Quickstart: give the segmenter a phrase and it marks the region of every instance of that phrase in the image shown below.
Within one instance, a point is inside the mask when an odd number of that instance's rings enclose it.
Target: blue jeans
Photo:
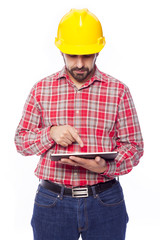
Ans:
[[[94,186],[93,189],[94,195],[84,198],[73,198],[70,196],[65,196],[61,193],[60,197],[55,193],[48,190],[39,185],[35,199],[33,215],[31,222],[32,228],[33,228],[34,240],[78,240],[81,234],[82,240],[124,240],[125,238],[126,227],[128,220],[128,216],[126,210],[122,189],[118,180],[112,187],[101,193],[97,195],[94,191]]]

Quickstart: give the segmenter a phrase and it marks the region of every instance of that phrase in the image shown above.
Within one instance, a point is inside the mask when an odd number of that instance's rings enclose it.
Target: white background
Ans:
[[[106,38],[106,45],[100,54],[97,63],[99,69],[115,77],[125,83],[130,89],[137,109],[145,144],[145,153],[139,165],[129,174],[120,178],[120,181],[123,187],[130,220],[128,227],[126,240],[131,240],[152,239],[156,240],[160,239],[159,227],[160,225],[160,199],[159,174],[160,168],[159,145],[160,131],[159,112],[160,94],[159,87],[160,75],[159,71],[160,49],[160,36],[159,27],[160,17],[158,0],[98,0],[83,0],[79,1],[71,0],[61,0],[57,1],[51,0],[13,0],[15,1],[7,0],[0,3],[0,22],[1,26],[0,31],[1,35],[0,40],[0,65],[1,69],[0,86],[0,111],[1,115],[0,119],[1,135],[0,144],[1,150],[0,175],[1,191],[0,195],[1,235],[5,234],[2,239],[28,240],[32,239],[32,231],[30,224],[35,193],[38,184],[38,180],[34,175],[34,170],[38,161],[38,156],[24,157],[17,153],[14,144],[14,136],[16,128],[20,120],[25,101],[30,90],[35,83],[45,77],[59,70],[63,67],[63,61],[58,49],[54,46],[54,40],[56,33],[58,24],[62,16],[72,8],[87,8],[97,16],[102,23],[104,35]]]

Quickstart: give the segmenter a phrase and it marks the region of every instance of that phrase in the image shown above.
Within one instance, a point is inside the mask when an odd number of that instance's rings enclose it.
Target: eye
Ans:
[[[95,54],[91,54],[89,55],[84,55],[84,58],[90,58]]]
[[[72,58],[76,58],[77,56],[78,55],[73,55],[67,54],[68,56]]]

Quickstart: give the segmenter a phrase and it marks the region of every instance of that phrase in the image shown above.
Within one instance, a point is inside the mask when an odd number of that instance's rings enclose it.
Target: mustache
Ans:
[[[71,71],[87,71],[88,73],[89,69],[84,67],[80,68],[76,67],[74,68],[72,68]]]

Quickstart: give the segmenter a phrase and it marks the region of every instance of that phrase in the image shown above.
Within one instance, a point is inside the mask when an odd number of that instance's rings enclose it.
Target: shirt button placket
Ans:
[[[78,131],[80,135],[82,133],[80,133],[81,131],[81,125],[80,118],[81,108],[80,110],[81,106],[80,91],[76,89],[75,95],[74,110],[74,126]],[[80,146],[76,144],[75,149],[75,150],[79,152],[80,151],[79,147]]]
[[[81,100],[79,98],[80,93],[77,89],[76,91],[75,96],[75,123],[74,121],[75,125],[75,129],[76,127],[79,128],[80,127],[79,118],[80,108],[80,104]]]

